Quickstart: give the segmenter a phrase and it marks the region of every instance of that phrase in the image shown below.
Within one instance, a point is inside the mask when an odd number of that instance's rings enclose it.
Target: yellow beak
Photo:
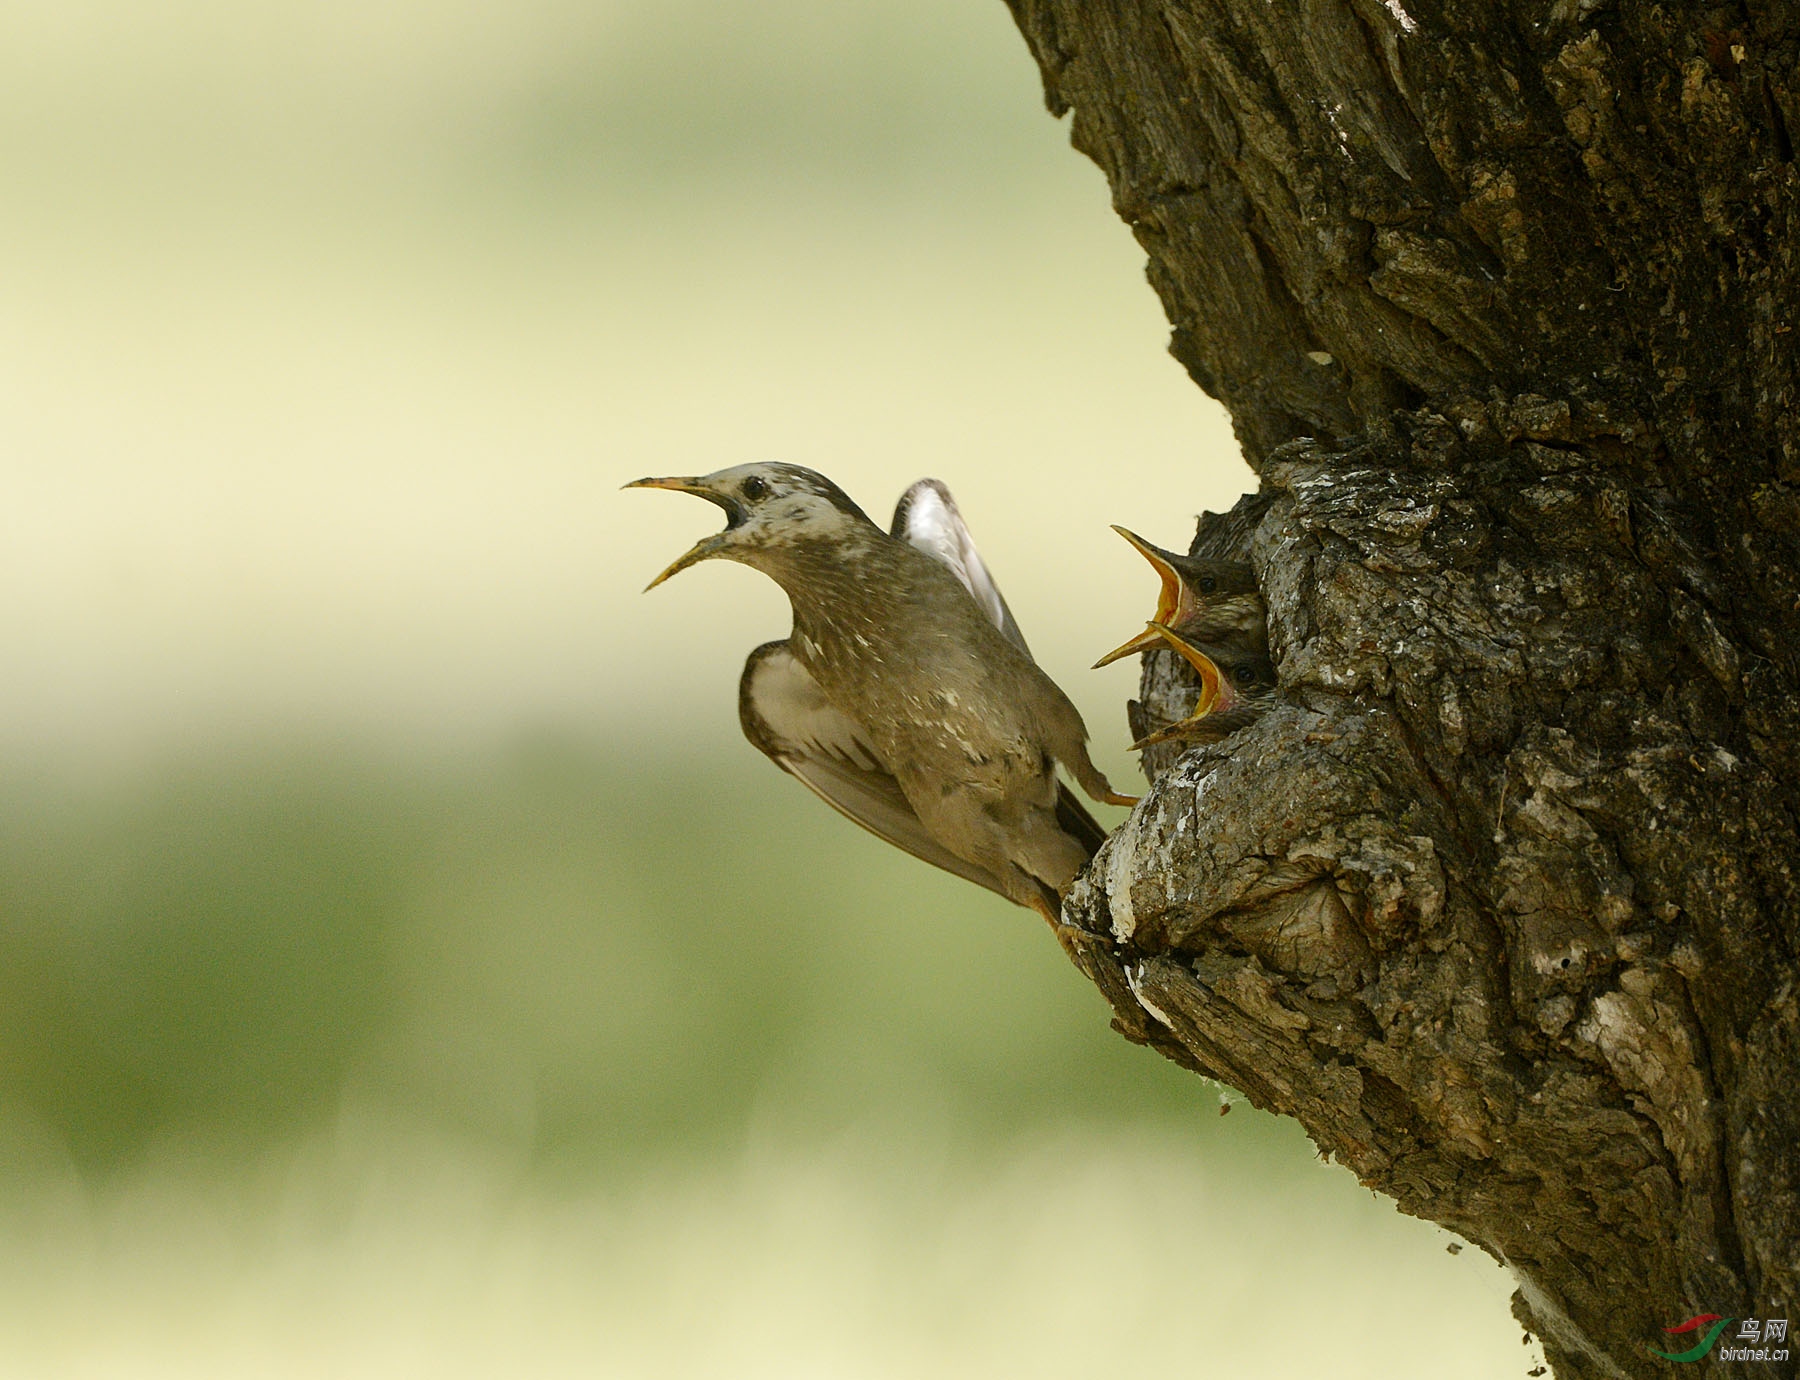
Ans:
[[[1159,643],[1159,636],[1154,630],[1155,623],[1174,624],[1181,622],[1186,611],[1183,606],[1186,587],[1179,574],[1169,563],[1161,551],[1128,529],[1113,524],[1113,529],[1131,544],[1154,568],[1162,581],[1154,615],[1146,630],[1108,653],[1096,662],[1093,669],[1098,669],[1126,656],[1154,649]]]
[[[1147,624],[1144,631],[1106,654],[1093,665],[1092,669],[1099,669],[1126,656],[1152,650],[1162,644],[1162,639],[1153,624]]]
[[[732,514],[734,510],[733,502],[710,488],[702,477],[677,477],[642,478],[627,484],[621,488],[657,488],[692,494],[714,503]],[[717,553],[730,529],[725,530],[702,539],[663,571],[644,588],[646,593],[675,574]]]
[[[1227,712],[1241,704],[1242,698],[1212,659],[1164,624],[1152,621],[1148,630],[1172,648],[1195,669],[1201,680],[1201,689],[1193,711],[1184,719],[1143,737],[1130,746],[1134,751],[1180,736],[1195,723],[1211,714]]]

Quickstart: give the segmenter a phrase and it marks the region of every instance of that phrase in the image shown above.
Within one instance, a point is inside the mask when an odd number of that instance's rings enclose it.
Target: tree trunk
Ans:
[[[1800,1319],[1800,994],[1796,988],[1800,447],[1793,133],[1800,130],[1800,6],[1768,0],[1711,8],[1586,0],[1008,0],[1077,146],[1104,168],[1174,327],[1172,352],[1228,408],[1263,491],[1201,526],[1196,552],[1248,555],[1264,590],[1284,705],[1219,746],[1152,756],[1153,788],[1069,896],[1066,941],[1127,1034],[1301,1122],[1321,1148],[1402,1206],[1477,1241],[1516,1273],[1515,1308],[1563,1377],[1665,1374],[1647,1349],[1682,1350],[1662,1329],[1697,1313]],[[1185,707],[1177,673],[1150,656],[1144,694],[1151,718]]]

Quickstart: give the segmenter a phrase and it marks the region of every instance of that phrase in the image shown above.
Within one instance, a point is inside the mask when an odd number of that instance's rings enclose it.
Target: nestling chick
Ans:
[[[1193,710],[1186,718],[1140,738],[1131,745],[1133,751],[1176,738],[1197,743],[1216,742],[1254,721],[1277,700],[1277,681],[1266,651],[1258,649],[1248,638],[1237,637],[1215,644],[1196,644],[1162,623],[1150,624],[1151,633],[1179,653],[1200,676],[1201,690]]]
[[[737,466],[704,477],[643,479],[625,487],[655,487],[695,494],[725,509],[728,524],[669,566],[649,587],[704,559],[723,558],[753,566],[781,584],[793,607],[793,633],[752,651],[740,683],[740,719],[749,741],[840,812],[895,845],[1058,922],[1061,896],[1104,839],[1105,833],[1055,775],[1059,761],[1094,799],[1125,805],[1087,756],[1085,725],[1065,695],[1033,661],[950,496],[937,481],[920,481],[900,500],[892,534],[882,531],[830,480],[801,466],[769,463]]]
[[[1245,640],[1258,649],[1267,648],[1265,608],[1248,564],[1185,556],[1158,548],[1129,530],[1115,525],[1113,529],[1128,541],[1157,571],[1162,583],[1151,625],[1160,623],[1197,642],[1216,642],[1233,637]],[[1160,635],[1149,624],[1144,631],[1095,662],[1096,669],[1128,655],[1153,650],[1163,645]]]

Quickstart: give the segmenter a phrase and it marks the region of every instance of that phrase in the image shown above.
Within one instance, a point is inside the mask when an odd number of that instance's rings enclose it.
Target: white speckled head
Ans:
[[[878,532],[862,510],[828,478],[804,467],[776,462],[740,465],[705,476],[642,479],[624,487],[653,487],[691,493],[721,506],[728,516],[725,530],[703,539],[650,583],[649,589],[689,566],[706,559],[725,558],[757,565],[759,554],[806,543],[840,541],[857,530]]]

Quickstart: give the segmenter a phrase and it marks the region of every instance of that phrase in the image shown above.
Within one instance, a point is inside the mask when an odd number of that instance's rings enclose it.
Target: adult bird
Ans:
[[[785,589],[793,609],[793,633],[751,652],[740,682],[740,721],[751,743],[847,817],[900,848],[1059,923],[1060,898],[1106,835],[1056,774],[1059,761],[1094,799],[1125,805],[1087,755],[1087,731],[1076,708],[1033,660],[946,487],[923,479],[901,497],[890,533],[882,530],[834,483],[812,470],[785,463],[738,465],[706,476],[643,479],[628,485],[693,493],[726,511],[726,528],[703,539],[659,575],[648,588],[705,559],[730,559],[761,570]]]

